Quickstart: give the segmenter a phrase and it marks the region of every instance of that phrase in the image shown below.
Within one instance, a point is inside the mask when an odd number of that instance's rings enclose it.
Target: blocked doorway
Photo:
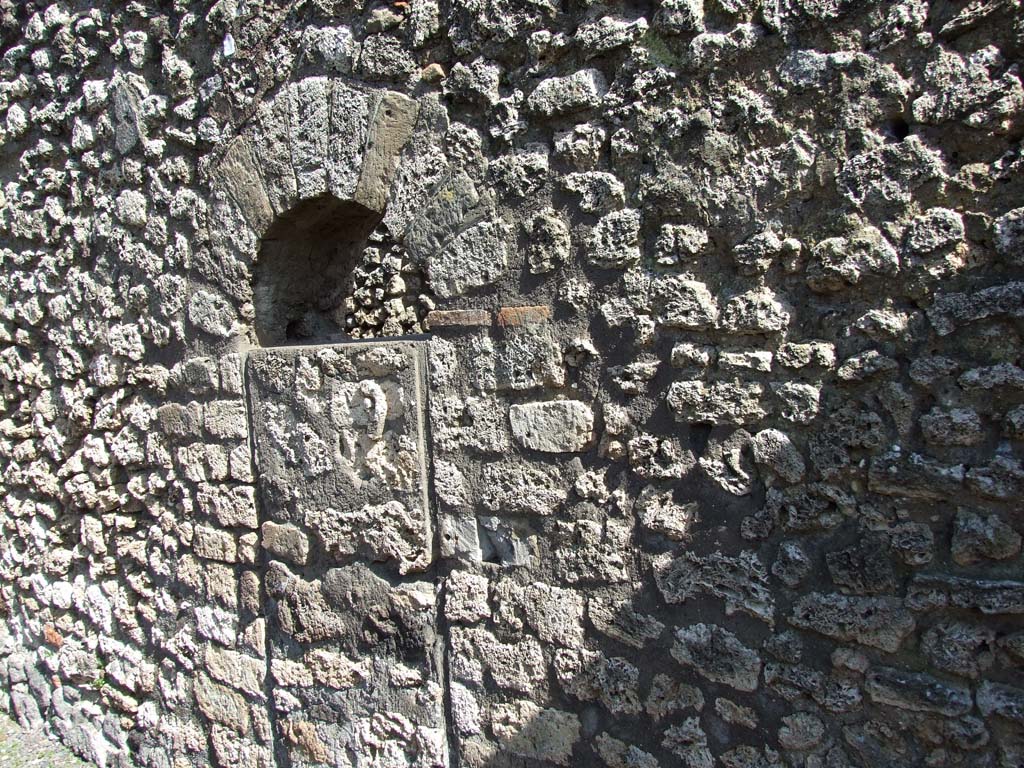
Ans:
[[[434,526],[427,494],[428,457],[425,440],[425,344],[419,340],[265,348],[249,354],[246,367],[266,565],[266,606],[270,696],[279,755],[287,765],[360,765],[372,754],[376,764],[447,765],[442,669],[444,649],[436,628],[437,586],[424,576],[434,559]]]
[[[351,339],[352,294],[366,288],[369,262],[385,247],[386,237],[376,230],[382,215],[359,204],[325,195],[304,201],[276,219],[264,235],[254,275],[256,334],[261,346],[246,355],[245,375],[264,562],[267,684],[277,763],[282,766],[447,765],[442,640],[437,629],[437,585],[429,571],[435,559],[434,522],[428,498],[428,453],[426,441],[426,342],[421,337],[366,341]],[[408,326],[394,322],[391,328],[404,332]]]

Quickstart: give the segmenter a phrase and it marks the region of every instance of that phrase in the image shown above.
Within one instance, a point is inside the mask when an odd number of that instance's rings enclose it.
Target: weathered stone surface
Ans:
[[[921,428],[928,442],[938,445],[974,445],[980,443],[983,438],[982,424],[977,413],[970,409],[951,409],[947,411],[938,408],[934,408],[920,419]]]
[[[309,560],[309,540],[307,535],[298,527],[288,524],[279,525],[271,521],[266,521],[261,528],[263,545],[270,555],[302,566]]]
[[[704,283],[673,277],[668,277],[652,282],[652,301],[657,312],[658,320],[667,326],[694,330],[702,330],[714,328],[718,322],[719,312],[717,301]]]
[[[472,622],[488,617],[490,610],[488,604],[488,582],[485,577],[461,571],[453,571],[445,582],[446,589],[445,614],[450,621],[457,621]]]
[[[966,510],[959,510],[956,516],[951,544],[951,553],[954,560],[961,565],[967,565],[986,560],[1004,560],[1018,554],[1021,549],[1021,536],[995,515],[983,518]]]
[[[704,558],[687,552],[675,558],[670,555],[663,555],[656,558],[653,563],[658,587],[666,601],[670,603],[683,603],[701,592],[724,598],[727,615],[741,610],[772,625],[774,618],[774,600],[767,586],[767,572],[755,553],[751,551],[744,551],[737,557],[730,557],[716,552]]]
[[[996,716],[1014,722],[1019,725],[1024,723],[1024,689],[991,682],[985,682],[979,688],[977,694],[978,707],[986,717]]]
[[[460,234],[440,251],[431,256],[427,263],[427,275],[433,290],[443,298],[458,296],[496,282],[506,271],[508,264],[508,242],[510,234],[508,227],[503,222],[482,222],[471,227]]]
[[[993,580],[922,574],[914,577],[908,589],[907,603],[916,610],[923,610],[933,607],[948,606],[976,610],[984,614],[992,615],[1024,613],[1024,582],[1008,580]]]
[[[657,721],[674,712],[679,711],[694,710],[698,712],[703,710],[705,703],[704,697],[699,687],[673,680],[669,675],[660,673],[655,675],[652,681],[649,695],[645,703],[645,709],[648,714]]]
[[[527,226],[528,237],[527,252],[527,259],[530,271],[534,274],[544,274],[554,270],[566,262],[570,257],[571,240],[568,227],[563,219],[553,211],[546,211],[535,216]]]
[[[949,717],[963,716],[971,710],[973,703],[970,689],[965,686],[949,684],[928,675],[909,672],[886,667],[873,669],[867,676],[865,682],[865,690],[873,701],[906,710],[934,712]]]
[[[1020,317],[1024,312],[1024,282],[1012,282],[983,289],[973,293],[951,293],[938,295],[926,312],[933,326],[940,335],[948,335],[961,326],[991,317]]]
[[[503,642],[485,629],[479,627],[467,628],[455,628],[452,632],[452,650],[457,656],[452,672],[463,682],[481,684],[485,671],[500,688],[527,694],[545,686],[546,666],[540,644],[533,637],[525,637],[515,642]]]
[[[915,622],[911,614],[903,606],[901,600],[885,597],[852,597],[836,594],[813,593],[798,600],[789,619],[790,623],[800,628],[810,630],[841,641],[851,641],[890,652],[897,652],[904,639],[915,629]]]
[[[552,709],[543,709],[528,701],[518,701],[510,703],[495,705],[492,717],[495,736],[512,754],[531,759],[548,761],[556,765],[568,765],[572,754],[573,747],[579,738],[581,727],[579,719],[572,714]]]
[[[229,303],[219,294],[206,290],[196,290],[189,299],[188,310],[189,320],[199,329],[216,337],[226,338],[232,335],[236,330],[236,313]]]
[[[473,180],[465,172],[453,174],[442,181],[432,197],[421,210],[415,211],[408,225],[405,238],[405,245],[418,263],[425,263],[460,232],[465,221],[481,202],[480,194]]]
[[[817,417],[820,407],[821,389],[817,386],[800,382],[786,382],[772,385],[772,390],[781,404],[779,415],[786,420],[800,424],[806,424],[811,422]]]
[[[528,586],[522,593],[522,611],[529,625],[533,627],[541,639],[546,642],[568,647],[578,646],[583,641],[584,633],[582,622],[584,611],[584,600],[577,592],[541,583],[535,583]]]
[[[254,491],[251,486],[240,485],[232,487],[225,485],[204,485],[199,488],[197,495],[197,502],[201,511],[213,518],[223,527],[256,528],[258,521]]]
[[[1024,257],[1024,219],[1024,209],[1018,208],[1007,211],[995,221],[996,248],[1008,263],[1019,265]]]
[[[934,460],[915,454],[905,457],[898,453],[890,453],[872,459],[868,476],[870,489],[877,493],[888,495],[921,499],[945,499],[959,490],[962,486],[964,475],[963,465],[944,465]]]
[[[989,461],[987,465],[973,467],[965,473],[965,486],[985,498],[1009,501],[1019,497],[1024,490],[1024,465],[1015,458],[997,455]]]
[[[815,366],[830,369],[836,364],[835,348],[833,344],[822,341],[812,341],[803,343],[789,342],[782,345],[776,354],[776,360],[782,365],[788,368],[800,369],[810,366]]]
[[[428,533],[430,522],[420,505],[407,506],[396,499],[377,504],[368,504],[356,509],[342,513],[334,513],[330,508],[305,511],[304,521],[308,529],[315,531],[326,551],[340,560],[346,555],[362,554],[375,562],[385,561],[394,563],[401,574],[424,569],[430,560]]]
[[[482,59],[476,59],[468,64],[461,62],[456,63],[451,69],[444,84],[445,91],[460,100],[481,101],[492,105],[499,100],[499,80],[501,71],[499,67]]]
[[[599,631],[627,645],[641,649],[648,641],[659,637],[664,628],[663,624],[652,617],[641,614],[631,608],[627,602],[612,599],[606,600],[594,597],[589,600],[587,614],[589,619]]]
[[[727,685],[741,691],[752,691],[757,690],[761,668],[761,662],[756,652],[742,644],[734,634],[717,625],[696,624],[689,627],[678,629],[675,633],[675,643],[672,648],[672,656],[682,665],[693,669],[699,674],[715,682]]]
[[[744,334],[775,333],[784,330],[789,324],[791,317],[791,310],[770,289],[756,289],[734,297],[727,301],[722,311],[721,320],[721,327],[730,332]]]
[[[755,461],[760,465],[765,466],[786,482],[796,483],[803,479],[805,471],[805,463],[799,451],[793,444],[788,435],[776,429],[767,429],[759,432],[752,437],[751,444]]]
[[[606,733],[600,733],[595,740],[596,748],[602,760],[611,768],[658,768],[659,764],[655,757],[633,745],[627,744],[610,736]]]
[[[201,675],[196,690],[196,701],[200,711],[212,721],[228,727],[240,735],[246,735],[250,726],[250,718],[248,705],[245,697]]]
[[[266,508],[282,510],[282,516],[271,522],[304,526],[334,558],[361,552],[376,560],[391,561],[401,573],[424,568],[429,560],[430,519],[425,510],[421,425],[414,407],[418,399],[417,358],[411,348],[355,346],[340,350],[273,353],[250,358],[258,457],[262,469],[261,492]],[[317,372],[308,382],[325,395],[318,401],[306,398],[304,377],[304,371]],[[291,391],[291,396],[278,405],[271,400]],[[338,498],[346,498],[347,507],[338,510]],[[306,488],[297,501],[293,491]]]
[[[646,528],[676,540],[686,540],[692,526],[698,521],[698,505],[694,503],[680,505],[673,501],[671,491],[660,493],[652,486],[647,486],[641,493],[637,503],[639,521]]]
[[[994,663],[995,632],[991,629],[978,625],[956,622],[942,622],[932,627],[922,636],[921,647],[933,665],[938,669],[974,679],[978,678],[983,671],[987,671]]]
[[[559,344],[550,325],[542,322],[538,324],[513,325],[505,327],[504,337],[496,346],[493,357],[485,356],[478,361],[479,379],[482,388],[501,390],[531,390],[541,388],[559,388],[565,383],[565,361]],[[481,352],[489,352],[485,344]]]
[[[266,665],[264,660],[227,650],[219,649],[215,646],[209,646],[206,651],[204,659],[210,674],[213,678],[249,696],[263,699],[264,693],[264,679],[266,675]]]
[[[637,714],[641,709],[639,694],[639,669],[622,657],[608,657],[598,652],[563,649],[555,654],[554,668],[560,684],[567,693],[583,701],[599,701],[611,712],[618,715]]]
[[[527,107],[544,116],[560,115],[593,108],[599,105],[607,89],[606,82],[603,75],[596,69],[586,69],[564,77],[550,78],[539,83],[527,99]]]
[[[1024,370],[1015,365],[1008,363],[999,363],[991,366],[975,368],[967,371],[958,378],[958,382],[963,389],[969,391],[982,391],[1006,389],[1011,390],[1024,390]]]
[[[269,228],[273,218],[273,208],[266,190],[260,177],[256,155],[256,149],[248,138],[240,138],[231,144],[219,166],[219,181],[224,184],[228,192],[232,196],[254,232],[262,234]]]
[[[513,437],[524,447],[544,452],[557,453],[580,451],[593,439],[594,417],[591,408],[584,402],[563,400],[514,405],[510,408],[509,415]]]
[[[592,213],[616,209],[625,203],[625,191],[622,182],[610,173],[595,171],[569,174],[562,182],[567,190],[579,196],[581,209],[587,212]]]
[[[638,263],[640,259],[639,239],[640,213],[633,209],[611,212],[600,219],[589,234],[584,249],[584,255],[587,261],[596,266],[608,269],[624,269]]]
[[[829,238],[818,243],[812,250],[812,262],[808,271],[808,284],[814,290],[820,292],[840,291],[847,285],[856,285],[867,279],[897,274],[900,265],[898,253],[877,228],[868,226],[846,237]]]
[[[859,594],[885,594],[894,591],[896,582],[894,570],[891,564],[885,540],[878,536],[869,534],[863,536],[857,543],[845,548],[827,553],[825,557],[827,567],[833,582],[844,592]]]
[[[778,735],[779,743],[784,749],[801,751],[811,749],[821,743],[824,733],[824,725],[820,719],[809,713],[797,713],[784,718]]]
[[[797,587],[810,573],[813,566],[809,557],[802,547],[796,541],[786,541],[780,547],[776,558],[771,567],[771,573],[789,587]]]
[[[685,719],[679,726],[671,726],[665,730],[665,737],[662,742],[662,746],[669,750],[681,759],[687,768],[711,768],[714,764],[714,758],[708,746],[707,735],[701,727],[699,718],[694,717]]]
[[[626,448],[631,470],[639,477],[646,480],[658,479],[681,478],[687,475],[696,464],[696,458],[691,451],[683,449],[678,439],[659,439],[655,436],[646,433],[629,440]]]
[[[195,553],[199,556],[207,559],[233,563],[237,561],[238,555],[237,541],[233,535],[228,532],[215,529],[208,526],[196,526],[194,533],[193,545]]]
[[[503,511],[514,514],[550,515],[555,513],[568,498],[568,485],[556,471],[540,466],[525,466],[512,463],[491,464],[484,469],[484,495],[482,501],[485,508],[496,512]]]
[[[699,460],[700,467],[723,490],[738,496],[749,494],[753,488],[756,471],[754,465],[752,454],[751,436],[746,430],[722,431],[715,429],[712,433],[704,454]]]
[[[764,392],[763,386],[755,382],[716,382],[708,384],[702,381],[679,381],[671,385],[666,400],[679,421],[743,424],[755,423],[767,415],[768,411],[761,399]]]

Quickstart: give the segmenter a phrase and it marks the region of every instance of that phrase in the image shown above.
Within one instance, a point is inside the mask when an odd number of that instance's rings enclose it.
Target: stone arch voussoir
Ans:
[[[278,219],[311,199],[332,199],[357,206],[383,218],[405,149],[416,129],[420,105],[414,98],[392,91],[359,87],[336,78],[312,77],[287,85],[260,107],[254,119],[234,139],[210,174],[210,223],[211,267],[206,276],[213,288],[229,296],[238,309],[240,318],[225,335],[252,337],[253,276],[261,241]]]

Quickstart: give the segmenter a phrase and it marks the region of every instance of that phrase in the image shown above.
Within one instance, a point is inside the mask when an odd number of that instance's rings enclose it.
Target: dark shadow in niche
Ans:
[[[345,334],[345,296],[352,291],[353,272],[371,234],[382,218],[381,214],[352,201],[342,201],[330,195],[323,195],[302,202],[276,219],[263,237],[255,273],[254,298],[256,336],[263,347]]]

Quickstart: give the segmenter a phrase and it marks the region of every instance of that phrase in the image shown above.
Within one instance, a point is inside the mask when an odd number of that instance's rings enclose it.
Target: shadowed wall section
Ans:
[[[322,339],[342,333],[345,327],[345,299],[354,289],[354,271],[370,234],[381,219],[381,215],[357,203],[340,201],[328,194],[301,202],[276,220],[263,237],[255,273],[254,302],[256,315],[255,330],[261,346],[270,346],[287,341]]]

